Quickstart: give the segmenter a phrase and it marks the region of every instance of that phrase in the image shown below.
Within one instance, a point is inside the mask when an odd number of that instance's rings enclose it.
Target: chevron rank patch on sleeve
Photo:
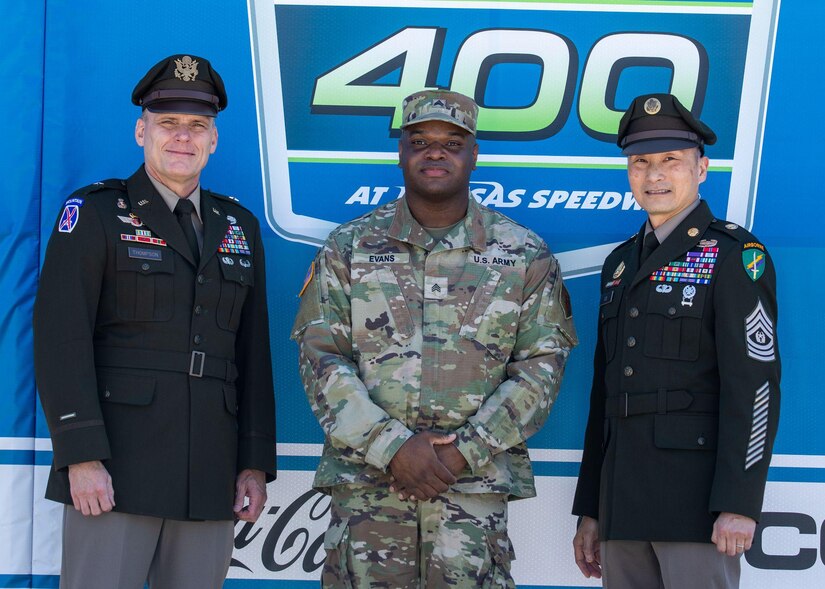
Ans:
[[[763,362],[771,362],[775,360],[774,333],[773,321],[763,306],[761,299],[759,299],[756,306],[753,310],[745,319],[745,326],[747,345],[747,353],[750,358]]]

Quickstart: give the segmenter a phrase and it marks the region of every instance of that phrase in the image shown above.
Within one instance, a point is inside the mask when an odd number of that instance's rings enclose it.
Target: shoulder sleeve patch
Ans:
[[[742,261],[744,269],[750,279],[755,282],[764,274],[766,257],[765,247],[760,244],[756,243],[747,243],[742,252]],[[747,247],[749,246],[759,246],[757,247]]]
[[[300,291],[298,296],[301,297],[303,296],[314,277],[315,271],[315,263],[314,260],[311,264],[305,277],[303,285]]]

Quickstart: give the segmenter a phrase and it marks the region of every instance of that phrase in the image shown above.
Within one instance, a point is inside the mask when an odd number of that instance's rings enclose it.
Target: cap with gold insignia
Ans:
[[[215,116],[227,106],[227,97],[222,79],[206,59],[190,55],[179,54],[170,56],[162,60],[152,67],[136,86],[132,93],[132,103],[152,112],[163,112]]]
[[[422,90],[405,98],[402,103],[402,129],[415,124],[427,121],[436,120],[451,123],[475,135],[478,112],[478,106],[473,99],[462,94],[445,90]]]
[[[617,143],[625,155],[647,154],[698,147],[703,155],[705,145],[713,145],[716,141],[716,135],[709,127],[696,118],[671,94],[650,94],[640,96],[634,99],[620,121],[617,139]]]

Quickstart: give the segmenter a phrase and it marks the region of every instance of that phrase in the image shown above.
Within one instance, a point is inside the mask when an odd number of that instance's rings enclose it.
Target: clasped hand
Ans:
[[[391,492],[397,492],[400,500],[428,500],[448,490],[449,486],[456,482],[456,478],[468,464],[453,442],[456,438],[455,433],[447,435],[426,431],[414,435],[404,443],[391,460],[389,466],[392,476]]]

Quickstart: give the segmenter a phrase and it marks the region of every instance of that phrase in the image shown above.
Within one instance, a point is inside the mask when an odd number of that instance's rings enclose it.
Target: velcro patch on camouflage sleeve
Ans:
[[[298,296],[301,297],[303,296],[314,277],[315,273],[315,262],[313,261],[310,266],[305,277],[303,285],[300,291]]]
[[[566,287],[566,285],[562,282],[560,290],[558,288],[559,294],[559,303],[563,311],[565,320],[570,320],[572,317],[572,306],[570,298],[569,292]]]

